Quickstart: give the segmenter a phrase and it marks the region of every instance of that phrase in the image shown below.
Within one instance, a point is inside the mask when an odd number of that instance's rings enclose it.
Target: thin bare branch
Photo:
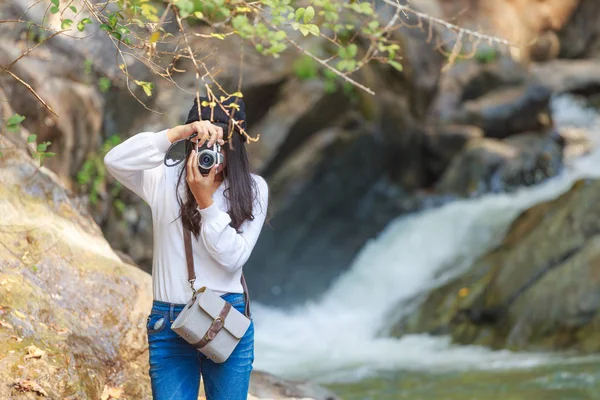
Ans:
[[[55,116],[58,118],[58,115],[52,109],[27,82],[24,81],[10,70],[2,66],[0,66],[0,70],[8,74],[24,86],[42,103],[45,108]]]

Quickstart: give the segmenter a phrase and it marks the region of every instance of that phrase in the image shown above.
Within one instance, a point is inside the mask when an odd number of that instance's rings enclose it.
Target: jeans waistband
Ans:
[[[180,312],[184,308],[186,304],[174,303],[167,302],[158,300],[154,300],[152,307],[154,311],[169,311],[174,310],[172,311]],[[239,299],[244,300],[244,293],[227,293],[220,296],[226,301],[231,302],[235,301]]]

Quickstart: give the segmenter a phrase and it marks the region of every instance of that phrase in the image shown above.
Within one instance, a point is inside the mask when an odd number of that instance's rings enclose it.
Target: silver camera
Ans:
[[[201,147],[197,147],[196,150],[198,154],[198,168],[202,174],[208,174],[213,166],[223,163],[224,159],[223,154],[221,154],[221,146],[216,143],[210,147],[207,146],[207,141]]]

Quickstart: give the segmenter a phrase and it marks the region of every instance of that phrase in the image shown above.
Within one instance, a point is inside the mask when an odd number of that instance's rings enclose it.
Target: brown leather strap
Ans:
[[[225,319],[232,307],[230,303],[226,302],[219,315],[213,322],[202,339],[198,342],[192,345],[195,347],[200,349],[204,347],[214,339],[219,331],[223,328]]]
[[[191,233],[184,225],[183,227],[184,237],[185,251],[187,266],[188,276],[188,280],[191,282],[196,279],[193,262],[193,256],[191,242]]]
[[[186,258],[187,267],[188,273],[188,280],[192,283],[196,278],[195,272],[194,270],[193,257],[191,241],[191,232],[183,224],[183,218],[182,220],[184,241]],[[248,290],[243,272],[241,278],[241,284],[243,288],[244,293],[245,305],[245,311],[244,313],[247,318],[251,318],[250,309],[250,299]]]
[[[243,273],[242,272],[241,279],[241,283],[243,288],[245,301],[245,311],[244,313],[246,317],[250,318],[250,302],[248,289],[247,287],[245,278]]]

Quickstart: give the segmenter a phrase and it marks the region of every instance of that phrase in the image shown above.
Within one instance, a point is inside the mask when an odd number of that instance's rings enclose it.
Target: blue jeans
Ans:
[[[246,333],[228,359],[223,363],[215,363],[189,344],[171,329],[171,325],[185,305],[165,302],[155,300],[146,324],[149,347],[149,372],[151,380],[153,400],[197,400],[201,374],[204,383],[204,387],[207,400],[247,400],[251,369],[254,359],[254,325],[253,320]],[[245,302],[243,294],[229,293],[221,296],[239,311],[244,313]]]

